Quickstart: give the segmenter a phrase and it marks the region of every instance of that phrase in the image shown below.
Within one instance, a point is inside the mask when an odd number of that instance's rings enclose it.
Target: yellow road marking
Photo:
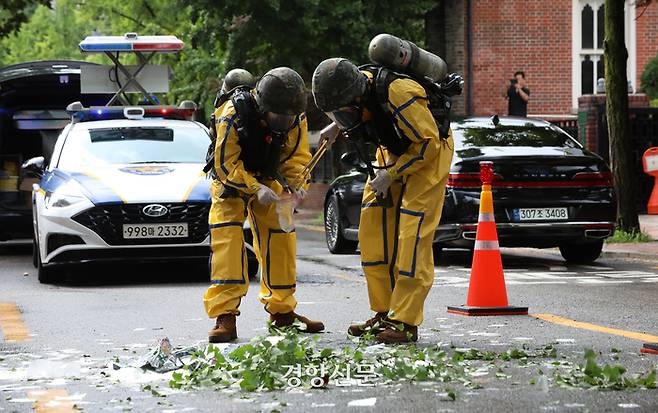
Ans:
[[[344,280],[351,281],[355,282],[353,281],[364,283],[366,282],[365,277],[352,277],[348,275],[339,273],[337,274],[332,274],[336,277]]]
[[[26,341],[30,340],[28,330],[22,319],[21,313],[15,303],[4,302],[0,302],[0,325],[5,341]]]
[[[33,409],[38,413],[64,413],[79,412],[79,410],[74,408],[74,402],[68,399],[68,392],[64,389],[48,389],[46,390],[33,390],[28,392],[28,398],[34,400]]]
[[[573,320],[550,314],[530,314],[530,316],[548,322],[575,328],[615,335],[625,337],[644,342],[653,342],[658,343],[658,336],[631,331],[624,330],[606,327],[584,322]]]
[[[296,224],[296,228],[297,227],[305,229],[316,232],[320,232],[324,233],[325,232],[325,228],[323,226],[304,224]]]

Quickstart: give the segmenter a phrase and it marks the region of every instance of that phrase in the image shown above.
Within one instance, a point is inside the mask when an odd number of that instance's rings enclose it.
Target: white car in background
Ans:
[[[208,215],[210,205],[210,180],[202,171],[209,142],[208,130],[202,124],[189,120],[194,109],[158,106],[132,107],[100,107],[87,109],[72,103],[67,110],[73,114],[73,121],[64,128],[57,141],[50,162],[46,165],[43,157],[33,158],[24,164],[24,172],[41,177],[33,189],[34,258],[40,283],[52,283],[62,280],[64,266],[88,262],[159,261],[189,259],[209,259],[209,242]],[[251,233],[245,226],[250,275],[256,274],[258,265],[250,245]]]

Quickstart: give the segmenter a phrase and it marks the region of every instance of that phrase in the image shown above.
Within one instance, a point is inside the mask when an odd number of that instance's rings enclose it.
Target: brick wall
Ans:
[[[449,71],[459,73],[466,80],[467,76],[466,57],[466,16],[465,1],[444,1],[442,13],[443,23],[443,40],[444,48],[438,48],[445,60],[448,65]],[[453,97],[452,115],[463,116],[466,114],[465,104],[467,91],[466,87],[461,95]],[[465,87],[468,83],[469,82],[465,82]]]
[[[522,0],[491,0],[486,2],[482,1],[472,1],[473,61],[473,108],[476,115],[507,114],[507,101],[504,97],[503,93],[515,71],[522,69],[525,73],[531,93],[528,109],[529,114],[562,114],[571,112],[571,77],[572,47],[571,40],[572,4],[571,0],[534,1]]]
[[[645,65],[658,54],[658,5],[654,1],[644,12],[641,17],[639,17],[644,9],[642,6],[636,9],[636,41],[637,75],[638,91],[641,86],[641,76],[644,70]]]
[[[531,94],[528,110],[529,114],[569,114],[572,110],[572,0],[471,0],[472,60],[473,76],[468,80],[467,31],[466,1],[442,0],[427,24],[442,26],[428,29],[428,47],[446,59],[451,71],[459,72],[464,76],[467,86],[472,83],[472,111],[474,115],[507,114],[507,102],[502,93],[516,70],[523,70],[526,74]],[[658,2],[653,2],[636,22],[636,63],[638,84],[645,66],[658,52]],[[454,114],[465,115],[468,90],[464,89],[463,95],[455,98]],[[644,10],[639,7],[636,11],[636,17]]]

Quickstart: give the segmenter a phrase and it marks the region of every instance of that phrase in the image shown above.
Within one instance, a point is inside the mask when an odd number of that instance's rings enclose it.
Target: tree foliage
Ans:
[[[47,5],[51,2],[48,0],[3,0],[0,9],[0,38],[4,37],[18,29],[22,23],[28,20],[34,10],[39,4],[43,5]]]
[[[121,35],[127,32],[142,34],[174,34],[185,42],[186,46],[181,53],[158,55],[153,62],[171,64],[173,75],[170,94],[162,98],[171,104],[184,98],[197,101],[208,110],[224,72],[235,67],[244,67],[257,76],[276,66],[287,66],[299,71],[309,84],[312,73],[319,62],[329,57],[342,56],[352,59],[356,63],[366,63],[369,40],[378,33],[387,32],[413,41],[424,46],[424,14],[437,4],[437,0],[422,0],[411,2],[384,0],[374,2],[363,0],[338,0],[331,2],[315,0],[227,0],[219,2],[212,0],[136,0],[128,2],[116,2],[104,0],[6,0],[15,11],[33,5],[30,17],[16,30],[0,40],[0,66],[32,60],[61,59],[83,60],[109,64],[109,60],[103,54],[80,54],[77,44],[85,37],[92,34]],[[6,12],[0,12],[0,24]]]
[[[658,99],[658,55],[656,55],[645,67],[641,77],[641,83],[642,91],[649,95],[651,99]]]
[[[367,49],[370,39],[379,33],[386,32],[411,40],[422,46],[424,42],[424,14],[437,4],[436,0],[422,0],[411,2],[392,0],[369,1],[363,0],[337,0],[330,2],[318,0],[227,0],[220,2],[212,0],[180,0],[182,4],[194,5],[192,20],[200,23],[203,28],[194,40],[204,47],[210,47],[213,41],[226,39],[225,68],[242,67],[256,74],[261,74],[273,67],[287,66],[296,70],[308,81],[318,63],[327,58],[339,56],[351,59],[358,63],[365,63],[367,59]]]
[[[190,21],[191,6],[182,6],[175,0],[139,0],[132,2],[110,2],[103,0],[55,0],[50,8],[43,5],[38,6],[28,21],[21,25],[19,30],[0,40],[0,66],[33,60],[66,59],[92,61],[99,63],[110,64],[109,59],[102,54],[81,54],[77,44],[88,35],[121,35],[127,32],[134,32],[144,35],[176,35],[188,44],[180,54],[160,54],[153,59],[153,63],[171,65],[174,76],[171,83],[171,92],[163,97],[165,102],[174,103],[182,99],[191,99],[209,105],[217,87],[217,65],[221,55],[220,42],[213,43],[211,47],[202,50],[189,47],[190,39],[198,33],[198,28]]]

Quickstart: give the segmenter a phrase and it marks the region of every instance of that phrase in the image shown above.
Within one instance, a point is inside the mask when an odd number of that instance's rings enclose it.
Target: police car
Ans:
[[[67,110],[72,116],[72,122],[65,127],[58,138],[50,161],[46,163],[43,157],[34,158],[25,163],[24,170],[41,177],[33,189],[34,261],[40,283],[58,282],[63,276],[62,267],[85,262],[208,259],[209,253],[208,213],[210,206],[210,181],[202,171],[209,142],[208,130],[202,124],[190,120],[196,105],[188,101],[179,106],[109,107],[84,108],[80,103],[70,104]],[[250,275],[256,272],[256,259],[250,259]],[[249,254],[253,257],[253,249],[248,245]]]

